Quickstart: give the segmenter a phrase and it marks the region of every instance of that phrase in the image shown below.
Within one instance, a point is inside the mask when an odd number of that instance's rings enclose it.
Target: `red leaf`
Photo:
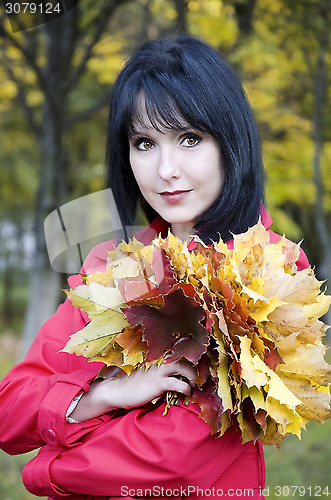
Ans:
[[[260,413],[256,419],[254,405],[251,399],[247,396],[242,403],[243,417],[247,424],[253,436],[254,442],[258,439],[262,431],[261,426],[258,420],[261,420],[261,415]],[[264,423],[262,418],[263,425]]]
[[[212,352],[211,352],[210,348],[209,348],[207,353],[203,354],[201,358],[200,358],[196,367],[198,375],[197,380],[197,384],[198,386],[202,386],[206,381],[210,375],[211,373],[211,364],[217,365],[217,360],[215,355],[215,359],[211,360],[210,356],[212,356]]]
[[[221,431],[221,416],[224,411],[221,398],[219,397],[217,393],[215,384],[210,377],[200,390],[197,386],[193,388],[192,395],[186,398],[189,402],[196,403],[200,406],[201,411],[200,416],[211,428],[211,433],[213,434]]]
[[[184,357],[195,364],[206,350],[209,340],[207,328],[202,323],[207,320],[205,311],[201,305],[196,299],[196,294],[193,285],[179,283],[172,288],[169,294],[163,296],[164,303],[163,307],[155,307],[148,305],[133,305],[123,310],[124,313],[129,323],[134,326],[141,324],[144,328],[143,336],[143,340],[147,341],[148,347],[146,358],[147,362],[153,361],[162,357],[168,352],[172,352],[171,356],[167,357],[167,362],[171,362]]]
[[[171,290],[172,286],[177,283],[177,279],[175,278],[173,270],[171,268],[170,260],[162,249],[156,246],[153,251],[153,256],[152,269],[154,270],[157,284],[158,284],[158,292],[163,294],[167,293]]]
[[[267,420],[266,422],[267,413],[266,411],[260,408],[256,413],[255,416],[255,418],[257,422],[262,428],[264,432],[266,432],[267,426]]]
[[[275,347],[271,342],[266,339],[263,339],[263,341],[266,346],[266,348],[264,354],[264,362],[273,370],[275,370],[276,366],[281,363],[283,364],[284,363],[282,359],[279,355]]]

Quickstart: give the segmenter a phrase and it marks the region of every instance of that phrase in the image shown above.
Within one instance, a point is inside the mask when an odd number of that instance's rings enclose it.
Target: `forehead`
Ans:
[[[185,130],[193,127],[184,117],[182,113],[172,98],[169,95],[165,100],[164,98],[157,101],[153,100],[142,92],[139,92],[135,105],[132,111],[131,122],[129,129],[129,135],[134,134],[141,129],[154,129],[160,132],[165,132],[171,130]]]

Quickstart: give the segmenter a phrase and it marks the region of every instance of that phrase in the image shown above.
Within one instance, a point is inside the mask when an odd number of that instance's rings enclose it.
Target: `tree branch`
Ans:
[[[86,68],[88,62],[92,56],[93,49],[96,44],[99,40],[105,29],[110,17],[118,6],[128,1],[129,0],[113,0],[113,2],[106,3],[98,14],[93,20],[90,24],[94,32],[91,42],[86,46],[85,51],[80,63],[74,70],[70,79],[69,78],[65,87],[65,92],[67,92],[74,87],[79,79],[83,74]]]
[[[28,123],[32,131],[38,140],[40,133],[40,128],[37,124],[34,114],[33,109],[28,105],[26,95],[26,90],[22,82],[17,79],[12,68],[12,66],[6,54],[6,49],[3,47],[2,55],[3,59],[4,67],[9,78],[15,84],[18,91],[18,99],[22,107],[24,113],[26,117]]]
[[[94,113],[108,104],[110,100],[111,90],[108,90],[97,102],[90,107],[80,112],[74,114],[66,118],[64,124],[64,128],[68,129],[69,128],[76,123],[82,120],[90,118]]]
[[[3,25],[3,19],[1,19],[0,26],[0,37],[4,38],[12,45],[18,49],[25,58],[27,62],[34,71],[40,86],[44,93],[48,93],[47,83],[44,77],[40,68],[37,64],[35,58],[31,52],[21,44],[19,43],[17,39],[6,30]]]
[[[322,125],[323,107],[325,99],[327,76],[327,69],[326,56],[328,48],[328,36],[326,33],[320,40],[320,47],[317,62],[317,68],[314,80],[314,111],[313,126],[314,144],[315,148],[313,164],[314,170],[314,182],[316,190],[315,207],[315,216],[316,226],[322,245],[323,250],[328,254],[330,254],[331,239],[327,227],[324,214],[323,205],[324,192],[322,172],[321,167],[321,163],[323,147],[323,134]]]

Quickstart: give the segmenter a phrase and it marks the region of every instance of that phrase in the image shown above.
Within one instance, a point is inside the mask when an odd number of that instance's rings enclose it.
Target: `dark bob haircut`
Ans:
[[[112,189],[123,225],[135,225],[136,208],[140,202],[150,223],[158,214],[143,200],[131,168],[129,158],[129,136],[135,120],[139,120],[139,94],[144,96],[147,115],[152,125],[158,130],[166,128],[178,130],[185,123],[200,131],[208,133],[216,139],[221,149],[225,179],[219,198],[202,214],[197,218],[194,229],[205,242],[218,241],[220,235],[226,241],[232,238],[232,234],[244,232],[257,222],[264,197],[263,167],[260,140],[253,114],[243,89],[234,72],[212,47],[191,35],[183,34],[147,42],[134,54],[120,73],[114,86],[110,107],[107,153],[108,173],[107,185]]]

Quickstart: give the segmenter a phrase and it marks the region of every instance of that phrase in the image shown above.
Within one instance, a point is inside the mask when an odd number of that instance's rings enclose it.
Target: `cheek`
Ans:
[[[138,160],[135,153],[130,151],[129,159],[131,167],[131,169],[138,185],[140,188],[141,178],[143,178],[143,171],[139,161]]]
[[[205,165],[208,165],[208,167],[204,169],[203,179],[205,184],[206,189],[208,189],[213,193],[220,193],[223,187],[225,179],[225,173],[221,154],[215,152],[205,157],[204,162]]]
[[[140,190],[143,194],[152,190],[155,186],[157,181],[156,177],[156,173],[153,162],[153,159],[150,154],[143,156],[145,155],[133,152],[130,155],[130,163],[132,171]]]
[[[132,171],[139,188],[142,194],[145,195],[146,192],[150,191],[151,187],[153,184],[150,174],[147,175],[145,166],[141,166],[141,169],[136,163],[132,168],[132,163],[131,165]]]

